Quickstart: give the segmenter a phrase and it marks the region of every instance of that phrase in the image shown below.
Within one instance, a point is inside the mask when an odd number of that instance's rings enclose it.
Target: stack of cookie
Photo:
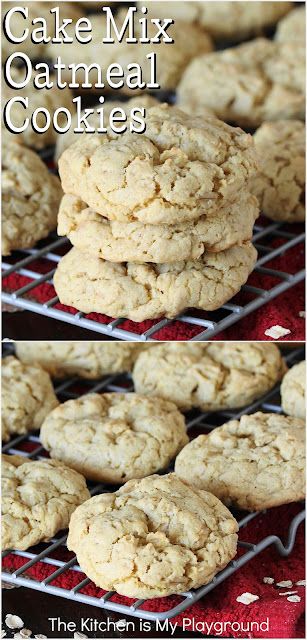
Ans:
[[[54,280],[56,290],[61,302],[85,312],[100,312],[113,317],[123,316],[137,322],[162,316],[173,318],[188,306],[210,311],[218,308],[238,292],[255,265],[256,252],[250,241],[254,222],[258,214],[257,199],[249,193],[248,183],[257,170],[256,154],[251,136],[212,117],[192,117],[174,107],[159,105],[147,110],[146,133],[137,136],[128,133],[120,136],[113,134],[84,136],[66,150],[58,161],[64,196],[59,210],[58,230],[60,235],[67,235],[75,247],[60,261]]]

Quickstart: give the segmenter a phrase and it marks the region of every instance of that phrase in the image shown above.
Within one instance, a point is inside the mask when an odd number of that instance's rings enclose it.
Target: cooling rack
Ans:
[[[244,540],[244,527],[251,521],[261,517],[264,512],[252,513],[234,512],[240,528],[239,535],[238,556],[208,584],[200,588],[161,601],[173,603],[162,611],[156,611],[153,604],[158,601],[119,599],[114,592],[103,593],[97,589],[97,595],[89,595],[86,591],[88,586],[93,584],[81,571],[75,556],[71,555],[68,561],[58,559],[54,554],[58,549],[65,548],[66,536],[63,532],[51,540],[27,551],[5,551],[3,557],[11,554],[28,559],[26,563],[12,573],[4,569],[2,573],[2,580],[75,601],[84,603],[126,615],[153,621],[170,619],[187,609],[251,560],[269,546],[274,546],[282,557],[288,556],[294,548],[297,530],[305,515],[303,507],[292,520],[283,540],[273,532],[255,544]],[[280,413],[279,384],[263,397],[240,411],[224,411],[213,413],[205,413],[198,411],[193,411],[187,414],[186,419],[187,427],[190,433],[206,433],[230,419],[259,410]],[[79,380],[73,378],[60,382],[55,388],[60,401],[75,398],[84,393],[101,391],[128,392],[134,390],[130,376],[108,376],[97,382]],[[46,453],[40,443],[38,435],[19,436],[13,439],[2,448],[4,453],[24,455],[29,458],[41,458]],[[304,348],[300,347],[290,352],[286,357],[287,363],[291,366],[304,358]],[[72,572],[71,589],[64,588],[53,582],[68,571]],[[46,570],[46,575],[41,581],[28,574],[39,561]],[[91,495],[116,489],[102,484],[90,484]]]
[[[61,305],[52,284],[52,279],[59,260],[70,248],[70,242],[65,238],[59,238],[53,234],[47,242],[40,243],[39,248],[15,253],[13,257],[3,262],[2,289],[2,301],[7,304],[65,322],[81,328],[107,335],[111,338],[129,341],[156,341],[168,338],[165,333],[165,329],[171,328],[175,323],[179,333],[183,336],[193,334],[191,340],[209,340],[227,328],[236,323],[289,289],[304,279],[305,273],[303,269],[293,273],[289,270],[287,256],[294,247],[303,252],[305,234],[296,232],[287,226],[279,223],[264,223],[255,224],[253,241],[258,253],[258,260],[253,274],[237,296],[216,311],[207,313],[190,310],[177,316],[174,320],[161,319],[140,324],[128,321],[124,318],[111,318],[98,314],[84,314],[72,308]],[[266,279],[263,287],[253,285],[255,274]],[[281,270],[273,263],[283,256],[283,269]]]

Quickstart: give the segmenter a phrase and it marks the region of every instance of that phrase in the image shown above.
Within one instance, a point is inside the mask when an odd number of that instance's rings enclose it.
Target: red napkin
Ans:
[[[199,631],[205,635],[240,638],[305,638],[303,617],[305,594],[305,586],[295,586],[295,582],[305,578],[304,542],[304,528],[301,524],[298,528],[294,550],[288,558],[281,558],[274,546],[270,546],[199,601],[171,621],[184,628],[186,632]],[[273,533],[279,536],[284,542],[287,537],[289,525],[292,519],[301,508],[298,503],[270,510],[249,523],[240,533],[240,539],[249,542],[256,543],[265,537]],[[69,570],[51,583],[55,586],[70,589],[81,581],[85,576],[81,573]],[[175,606],[181,599],[174,597],[146,601],[145,608],[154,611],[165,611]],[[58,568],[41,562],[29,569],[27,575],[42,580]],[[29,559],[11,554],[3,559],[3,569],[11,570],[21,566]],[[239,604],[235,599],[245,591],[260,596],[258,600],[249,605]],[[293,588],[281,588],[263,583],[264,576],[274,578],[275,583],[285,580],[292,580]],[[100,598],[104,592],[91,583],[82,589],[82,592]],[[297,591],[302,600],[297,603],[288,601],[286,596],[279,595],[287,591]],[[52,557],[67,560],[73,556],[67,550],[59,548]],[[116,594],[111,600],[130,605],[132,601]],[[269,630],[257,630],[256,625],[268,621]],[[227,625],[224,630],[220,628],[221,623],[237,623],[230,629]],[[216,623],[217,627],[212,626],[210,631],[203,626],[206,621],[208,625]],[[247,631],[247,624],[255,623],[252,631]]]
[[[305,337],[305,320],[299,316],[299,312],[305,309],[305,284],[301,282],[237,323],[231,327],[215,336],[213,340],[272,340],[264,334],[265,330],[277,324],[291,331],[283,340],[290,340],[303,341]],[[272,268],[293,274],[304,268],[304,245],[302,242],[265,265],[265,267]],[[155,334],[154,338],[158,340],[188,340],[198,335],[204,328],[177,320]],[[250,277],[248,284],[268,290],[281,282],[271,276],[254,272]],[[43,303],[56,295],[52,285],[44,283],[30,291],[30,298]],[[30,279],[16,274],[12,274],[3,280],[3,291],[14,291],[30,282]],[[145,321],[141,323],[136,323],[126,320],[120,326],[120,328],[140,335],[158,321]],[[30,269],[43,274],[54,268],[54,264],[46,260],[41,260],[31,263]],[[253,299],[253,295],[246,292],[241,292],[231,301],[240,304]],[[101,314],[91,313],[85,317],[105,324],[110,322],[110,318]],[[75,314],[76,310],[57,303],[56,308]],[[205,312],[196,312],[197,317],[207,317]],[[280,245],[282,241],[278,239],[271,245],[276,247]]]

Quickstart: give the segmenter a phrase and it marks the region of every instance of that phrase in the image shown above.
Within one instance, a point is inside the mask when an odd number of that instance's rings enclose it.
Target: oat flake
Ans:
[[[293,582],[290,580],[284,580],[286,581],[281,581],[277,583],[276,582],[276,586],[283,588],[289,588],[293,587]]]
[[[274,578],[268,577],[264,577],[263,579],[263,583],[268,584],[274,584]]]
[[[88,638],[88,636],[87,635],[82,633],[78,631],[74,632],[74,638],[78,640],[80,640]]]
[[[286,592],[282,592],[278,594],[281,596],[286,596],[295,594],[299,593],[296,591],[288,591]]]
[[[279,325],[274,325],[266,330],[264,333],[267,336],[277,340],[278,339],[287,335],[291,333],[291,331]]]
[[[306,580],[300,580],[296,582],[295,585],[300,586],[306,586]]]
[[[5,619],[5,623],[9,629],[19,629],[23,627],[24,623],[22,619],[18,616],[13,614],[7,614]]]
[[[246,605],[248,605],[255,601],[259,599],[259,596],[252,594],[248,592],[245,592],[236,598],[236,601]]]
[[[291,602],[295,602],[296,603],[301,601],[301,597],[297,595],[292,595],[287,597],[287,600]]]

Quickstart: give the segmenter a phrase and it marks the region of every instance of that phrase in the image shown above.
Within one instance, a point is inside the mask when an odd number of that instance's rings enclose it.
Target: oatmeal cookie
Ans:
[[[65,151],[59,160],[59,170],[64,192],[77,196],[98,213],[111,220],[126,222],[138,221],[151,224],[176,224],[197,219],[201,216],[218,211],[224,202],[232,198],[243,188],[259,168],[253,141],[251,136],[214,118],[204,118],[191,116],[174,107],[165,104],[148,109],[146,120],[146,133],[138,135],[128,133],[121,135],[92,135],[83,137]]]
[[[75,552],[82,569],[97,586],[134,598],[154,598],[183,592],[210,582],[214,576],[226,566],[236,554],[238,525],[228,509],[212,494],[189,487],[173,474],[161,476],[156,475],[140,480],[131,480],[115,493],[96,496],[76,510],[71,519],[67,544],[69,549]]]
[[[194,56],[211,51],[213,47],[211,39],[199,26],[179,21],[169,27],[167,34],[174,39],[174,43],[166,43],[162,41],[157,43],[126,43],[125,38],[119,44],[116,39],[113,44],[106,44],[101,41],[106,31],[106,21],[105,14],[91,16],[92,34],[92,40],[89,47],[75,41],[68,47],[64,44],[57,44],[49,43],[47,47],[48,55],[53,61],[59,56],[65,65],[82,63],[88,65],[99,64],[102,70],[102,80],[105,85],[105,90],[114,91],[106,81],[106,73],[109,66],[117,63],[124,69],[126,77],[130,74],[126,70],[128,64],[138,64],[142,70],[142,82],[147,84],[152,82],[150,64],[147,55],[155,53],[157,62],[157,82],[162,90],[168,90],[175,89],[184,70]],[[99,78],[96,67],[89,72],[89,81],[93,86],[92,91],[102,91],[94,86]],[[124,93],[129,94],[145,91],[136,89],[132,90],[124,83],[120,90]],[[117,24],[122,25],[126,14],[126,9],[117,13]],[[157,29],[148,23],[148,37],[155,37]],[[78,71],[75,78],[80,84],[84,83],[84,71]],[[71,71],[67,69],[62,71],[62,77],[68,81],[71,81]],[[141,36],[139,26],[136,21],[134,31],[136,39]],[[135,77],[134,68],[131,74]]]
[[[281,388],[281,398],[283,411],[288,415],[305,420],[306,416],[305,394],[306,382],[306,362],[302,361],[294,366],[287,372],[282,381]]]
[[[145,108],[146,110],[151,107],[157,105],[158,101],[153,96],[145,94],[130,99],[126,101],[114,100],[110,100],[104,103],[103,105],[105,117],[106,124],[113,108],[123,108],[125,112],[129,117],[131,109],[136,108]],[[77,114],[72,119],[72,123],[70,129],[64,134],[59,134],[56,141],[55,160],[57,162],[64,151],[79,139],[83,135],[91,135],[86,133],[80,134],[76,134],[73,130],[77,125]],[[100,118],[95,110],[87,119],[90,126],[97,128],[99,125]]]
[[[130,222],[126,223],[108,220],[90,208],[77,197],[65,193],[60,206],[58,220],[58,234],[69,238],[70,242],[82,252],[113,262],[121,262],[125,261],[137,263],[152,262],[156,263],[175,262],[186,260],[197,260],[205,251],[219,252],[235,245],[240,245],[252,238],[253,226],[259,211],[257,199],[243,189],[234,201],[226,204],[214,215],[201,217],[197,220],[172,226],[143,224],[139,222]]]
[[[296,42],[300,41],[305,43],[306,19],[306,11],[305,4],[300,5],[285,16],[278,24],[277,30],[275,35],[275,39],[280,42],[287,42],[291,41]]]
[[[15,342],[16,354],[21,361],[27,364],[39,363],[53,378],[63,378],[76,375],[81,378],[96,380],[106,375],[131,371],[136,358],[141,351],[150,346],[139,343],[109,342],[92,342],[86,341],[62,342],[34,341],[30,342],[22,341]]]
[[[195,406],[205,411],[213,411],[243,407],[253,402],[274,387],[286,370],[286,366],[276,345],[269,343],[239,343],[211,342],[195,344],[171,343],[156,345],[147,353],[140,353],[133,371],[135,390],[139,393],[168,398],[183,410],[188,410]]]
[[[174,471],[183,481],[187,481],[196,488],[210,491],[226,504],[251,511],[264,509],[303,499],[305,494],[305,443],[305,429],[303,421],[276,414],[266,414],[260,412],[250,415],[244,415],[238,420],[233,420],[213,430],[207,435],[201,435],[187,445],[177,457]]]
[[[215,40],[236,40],[261,33],[264,29],[275,25],[277,21],[291,9],[291,2],[258,2],[238,1],[234,2],[228,1],[211,2],[190,0],[186,2],[176,0],[171,2],[157,1],[149,4],[149,14],[162,18],[167,17],[201,25]],[[143,6],[143,2],[138,1],[138,7]]]
[[[62,258],[54,276],[54,286],[62,304],[72,306],[85,313],[98,312],[113,317],[125,317],[136,322],[165,316],[172,319],[187,307],[193,307],[205,310],[215,310],[235,295],[246,281],[255,264],[257,254],[251,242],[240,246],[236,246],[219,253],[205,253],[198,261],[157,264],[111,263],[81,252],[74,248]]]
[[[252,41],[238,46],[195,58],[186,69],[178,88],[178,105],[197,109],[202,105],[213,110],[216,116],[226,121],[234,122],[240,125],[255,127],[267,120],[290,119],[304,119],[305,109],[305,48],[300,42],[276,42],[263,38],[257,38]]]
[[[28,18],[19,12],[15,12],[10,20],[10,27],[15,37],[21,37],[25,29],[33,29],[32,21],[38,18],[42,18],[46,21],[48,34],[51,38],[54,37],[54,16],[49,11],[56,6],[60,7],[60,20],[64,18],[70,18],[76,21],[85,14],[80,3],[62,1],[57,5],[52,2],[38,1],[32,2],[23,2],[20,6],[28,8]],[[46,43],[32,43],[30,36],[22,42],[17,44],[9,41],[3,33],[1,41],[2,57],[2,62],[17,50],[28,55],[30,59],[40,59],[46,55],[47,47]],[[18,6],[16,2],[6,2],[2,2],[2,19],[11,8]]]
[[[72,513],[81,503],[90,498],[90,494],[86,486],[85,480],[80,474],[58,462],[53,460],[35,461],[16,455],[2,455],[2,550],[13,549],[25,550],[42,541],[47,541],[59,531],[67,527]]]
[[[253,179],[251,185],[253,193],[257,196],[262,212],[268,217],[274,220],[289,222],[300,222],[305,220],[305,126],[302,122],[283,120],[264,124],[256,131],[254,138],[260,161],[260,171]]]
[[[43,421],[50,411],[58,405],[58,401],[55,395],[53,387],[48,373],[41,368],[38,364],[32,365],[22,363],[13,356],[8,356],[2,360],[2,372],[1,376],[2,382],[2,440],[8,441],[12,435],[23,434],[36,429],[40,428]]]
[[[189,440],[187,436],[184,418],[173,403],[157,398],[150,398],[133,393],[107,393],[105,394],[88,394],[75,400],[69,400],[50,413],[45,420],[40,433],[41,442],[51,457],[61,461],[91,480],[116,484],[122,484],[130,479],[144,477],[168,467],[171,461]]]
[[[32,248],[38,240],[46,237],[50,231],[56,228],[58,208],[62,197],[62,191],[59,179],[48,171],[47,167],[36,153],[19,144],[11,143],[2,147],[2,255],[9,255],[14,250]]]
[[[55,86],[51,89],[37,89],[33,84],[34,74],[30,83],[24,89],[15,89],[8,86],[3,79],[2,88],[3,103],[5,104],[13,97],[19,96],[29,101],[29,105],[26,109],[24,104],[15,103],[11,106],[10,113],[12,124],[17,127],[22,127],[26,118],[30,119],[35,109],[43,107],[49,111],[51,119],[51,124],[47,130],[41,133],[33,130],[31,124],[22,132],[17,134],[9,131],[2,122],[2,143],[10,144],[12,142],[17,142],[29,147],[39,150],[52,145],[55,143],[59,135],[55,130],[52,124],[53,115],[58,108],[66,108],[71,114],[75,114],[75,106],[73,102],[73,94],[69,88],[60,89]],[[12,69],[12,76],[15,82],[21,82],[25,76],[25,71],[18,69]],[[45,117],[41,112],[37,117],[37,123],[38,127],[44,127],[46,123]],[[59,114],[57,120],[60,127],[66,126],[67,119],[63,114]]]

